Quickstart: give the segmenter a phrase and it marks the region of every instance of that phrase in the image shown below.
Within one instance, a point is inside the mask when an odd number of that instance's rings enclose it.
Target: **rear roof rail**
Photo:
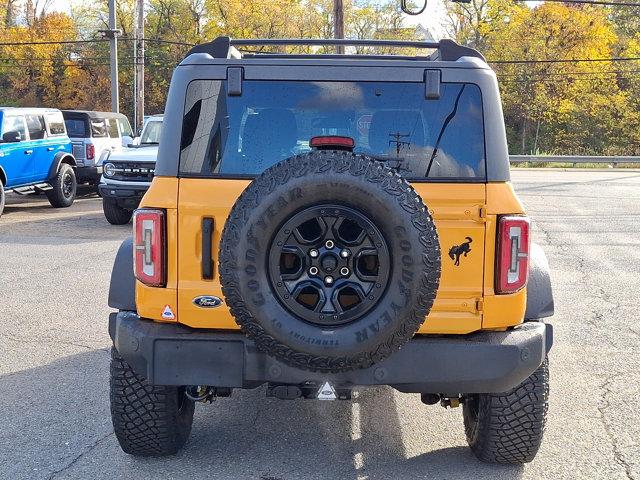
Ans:
[[[197,45],[190,49],[185,58],[194,53],[205,53],[214,58],[234,58],[238,59],[243,57],[242,49],[251,46],[259,47],[272,46],[352,46],[393,47],[435,50],[427,57],[414,57],[428,60],[455,61],[463,57],[474,57],[485,61],[483,55],[473,48],[462,46],[451,40],[445,39],[438,42],[413,41],[378,39],[369,40],[357,39],[232,39],[226,36],[221,36],[210,42]],[[251,51],[250,57],[275,55],[273,52],[261,52]],[[359,56],[349,55],[335,55],[335,57],[344,57],[353,58],[362,57],[369,58],[372,56],[364,55]],[[295,54],[290,57],[311,57],[315,54],[304,55]],[[288,56],[285,54],[275,54],[279,56]]]

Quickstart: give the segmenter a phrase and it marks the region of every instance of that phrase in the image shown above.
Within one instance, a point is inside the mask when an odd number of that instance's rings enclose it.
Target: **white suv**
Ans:
[[[100,161],[103,167],[103,172],[99,186],[99,191],[103,199],[103,210],[106,218],[112,225],[126,225],[131,219],[133,212],[138,206],[142,197],[149,187],[153,177],[163,119],[163,115],[155,115],[148,118],[145,124],[140,137],[136,144],[124,149],[112,152],[106,151]]]
[[[87,111],[62,110],[67,131],[72,143],[73,153],[77,163],[77,176],[80,183],[87,182],[97,184],[102,172],[101,158],[105,152],[119,150],[133,143],[134,137],[132,129],[126,116],[120,113]]]

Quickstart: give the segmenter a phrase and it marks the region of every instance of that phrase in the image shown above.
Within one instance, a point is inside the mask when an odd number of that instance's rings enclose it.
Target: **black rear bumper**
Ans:
[[[160,385],[202,385],[237,388],[254,388],[264,383],[301,385],[306,382],[318,383],[329,381],[335,386],[343,388],[371,385],[389,385],[404,392],[439,393],[443,394],[504,392],[519,384],[540,366],[552,345],[553,334],[552,325],[539,322],[529,322],[507,332],[479,332],[462,336],[416,336],[400,350],[384,361],[369,368],[334,374],[311,372],[288,366],[257,350],[253,342],[240,333],[193,329],[180,325],[158,323],[143,319],[130,312],[110,313],[109,332],[119,353],[137,373],[146,377],[150,383]]]

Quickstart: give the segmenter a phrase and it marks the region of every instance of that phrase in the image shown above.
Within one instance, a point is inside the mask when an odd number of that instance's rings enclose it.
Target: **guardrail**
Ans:
[[[527,162],[538,163],[569,163],[573,164],[586,163],[594,163],[611,164],[615,167],[617,164],[626,163],[640,164],[640,156],[550,156],[542,155],[538,156],[534,155],[510,155],[510,163],[523,163]]]

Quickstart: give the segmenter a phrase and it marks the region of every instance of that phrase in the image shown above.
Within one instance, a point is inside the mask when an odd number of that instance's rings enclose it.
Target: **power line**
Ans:
[[[636,69],[630,70],[612,70],[608,71],[588,72],[531,72],[525,73],[524,76],[532,76],[530,75],[543,76],[593,76],[615,74],[623,74],[640,73],[640,70]],[[499,77],[519,77],[524,75],[519,74],[509,74],[497,73],[496,75]]]
[[[18,46],[41,45],[50,45],[73,44],[84,44],[89,43],[108,42],[108,39],[91,39],[89,40],[71,40],[49,41],[40,41],[18,42],[0,42],[0,46]]]
[[[488,60],[488,63],[497,64],[525,64],[548,63],[562,63],[585,62],[606,62],[629,61],[636,61],[640,60],[640,57],[612,57],[610,58],[591,58],[569,59],[548,59],[516,60]]]
[[[618,2],[598,0],[588,1],[590,0],[543,0],[546,2],[566,3],[571,4],[579,4],[607,6],[615,6],[636,7],[640,7],[640,3],[630,2]],[[536,2],[541,0],[518,0],[525,2],[536,1]]]
[[[488,60],[488,63],[495,64],[527,64],[550,63],[599,62],[609,62],[640,61],[640,56],[632,57],[587,58],[563,59],[525,59],[503,60]],[[16,46],[49,45],[84,44],[108,42],[108,39],[87,39],[85,40],[70,40],[48,41],[10,42],[0,42],[0,46]],[[173,45],[193,47],[195,44],[186,42],[144,37],[142,40],[146,42]],[[547,1],[554,1],[566,3],[581,3],[580,0],[572,0],[568,1],[562,0],[544,0]],[[134,38],[122,36],[118,40],[135,40]],[[582,3],[593,3],[595,2],[586,1]]]

